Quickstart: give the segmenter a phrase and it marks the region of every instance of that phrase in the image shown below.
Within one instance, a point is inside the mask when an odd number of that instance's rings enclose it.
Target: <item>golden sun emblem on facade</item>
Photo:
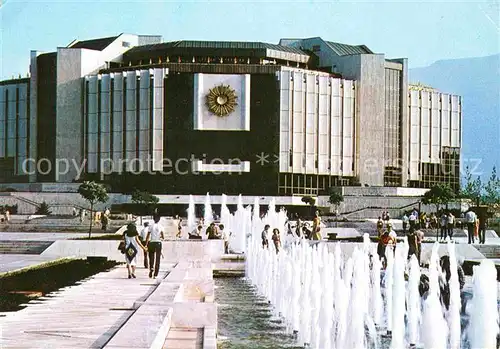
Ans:
[[[237,98],[235,90],[228,85],[221,84],[210,89],[206,97],[206,104],[210,112],[220,117],[226,116],[233,112],[238,104],[236,103]]]

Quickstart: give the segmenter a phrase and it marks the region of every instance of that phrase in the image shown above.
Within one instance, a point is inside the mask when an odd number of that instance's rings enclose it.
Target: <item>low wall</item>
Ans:
[[[459,261],[462,262],[467,259],[484,259],[485,257],[473,246],[466,244],[455,244],[456,255]],[[339,243],[344,260],[346,260],[351,257],[356,248],[363,249],[363,243]],[[433,243],[422,243],[421,263],[428,265],[432,251]],[[438,252],[440,257],[448,254],[448,248],[446,244],[440,244],[439,250]],[[327,244],[329,252],[334,253],[337,243],[333,242],[321,242]],[[371,243],[371,250],[376,252],[377,244],[375,243]]]
[[[111,260],[124,261],[125,257],[117,248],[120,241],[112,240],[59,240],[55,242],[40,255],[44,256],[58,258],[71,256],[80,257],[97,256],[106,257]],[[203,260],[208,261],[220,259],[224,252],[223,240],[204,240],[200,241],[192,240],[180,240],[178,241],[166,241],[162,242],[162,248],[163,260],[169,262],[177,262],[180,260]],[[142,251],[139,251],[139,260],[142,260]]]

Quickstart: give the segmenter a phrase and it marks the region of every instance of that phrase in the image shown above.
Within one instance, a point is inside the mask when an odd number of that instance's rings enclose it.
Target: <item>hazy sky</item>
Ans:
[[[500,52],[499,9],[499,0],[461,2],[407,1],[298,1],[244,1],[240,2],[220,1],[189,1],[182,2],[158,1],[43,1],[0,0],[3,4],[0,8],[0,80],[20,74],[24,76],[28,72],[29,50],[53,51],[58,47],[64,47],[74,39],[81,40],[115,35],[122,32],[138,34],[161,34],[165,41],[186,39],[197,40],[258,41],[277,43],[280,38],[319,36],[327,40],[351,44],[365,44],[376,52],[385,53],[388,58],[408,57],[410,67],[426,66],[437,60],[492,55]]]

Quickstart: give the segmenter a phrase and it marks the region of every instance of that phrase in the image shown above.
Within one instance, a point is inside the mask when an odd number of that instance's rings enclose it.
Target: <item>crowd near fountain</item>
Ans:
[[[444,281],[444,275],[439,262],[439,243],[433,245],[428,269],[421,269],[416,256],[408,257],[408,245],[406,238],[394,249],[386,249],[386,265],[384,269],[378,257],[375,244],[371,243],[367,233],[364,237],[364,243],[354,249],[351,255],[344,256],[340,243],[336,243],[331,251],[324,242],[311,242],[286,233],[287,215],[283,208],[277,212],[275,201],[269,203],[267,214],[261,217],[258,197],[252,206],[244,207],[240,195],[235,213],[231,214],[227,207],[227,197],[223,194],[220,221],[231,232],[230,247],[234,251],[246,254],[246,276],[261,295],[265,296],[273,307],[276,316],[282,319],[289,334],[295,336],[299,345],[317,349],[332,348],[406,348],[410,347],[427,348],[496,348],[499,328],[499,317],[497,307],[497,293],[496,268],[490,260],[483,260],[479,266],[474,267],[472,298],[464,307],[470,321],[466,329],[461,328],[462,305],[454,243],[447,244],[450,259],[449,304],[447,308],[441,303],[440,286]],[[260,240],[265,224],[270,226],[269,235],[275,227],[280,230],[283,248],[277,251],[272,243],[264,249]],[[429,289],[423,296],[419,290],[422,272],[428,275]],[[205,203],[205,225],[211,212],[210,199],[208,193]],[[188,222],[194,219],[194,202],[188,210]]]

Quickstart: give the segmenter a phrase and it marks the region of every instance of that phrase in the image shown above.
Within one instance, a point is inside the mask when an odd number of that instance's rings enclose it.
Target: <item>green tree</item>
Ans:
[[[460,193],[460,197],[473,201],[478,207],[483,200],[483,185],[479,176],[474,179],[472,175],[468,166],[465,169],[465,184]]]
[[[484,187],[484,203],[490,207],[492,211],[496,212],[500,212],[500,179],[497,175],[496,171],[496,167],[493,167],[492,173],[488,181]]]
[[[309,196],[306,196],[302,197],[301,201],[305,203],[311,205],[309,206],[314,206],[316,201],[313,197]]]
[[[328,202],[335,207],[335,212],[337,212],[338,208],[338,207],[344,200],[344,198],[341,192],[340,192],[334,188],[330,188],[329,193],[329,197]]]
[[[151,208],[159,202],[159,198],[154,195],[153,195],[146,191],[141,191],[137,189],[132,193],[131,200],[132,202],[138,204],[142,204],[144,207],[146,211],[150,211]],[[141,225],[142,223],[142,214],[141,216]]]
[[[93,181],[85,181],[78,187],[78,192],[85,200],[89,202],[90,206],[90,216],[89,237],[90,239],[92,230],[93,220],[93,215],[94,205],[97,203],[104,203],[109,199],[106,189],[106,187],[102,184],[97,183]]]
[[[430,190],[426,192],[422,198],[422,203],[426,205],[436,205],[436,211],[439,211],[440,205],[446,205],[455,198],[455,195],[452,188],[446,184],[438,184],[433,186]]]
[[[40,215],[50,215],[51,213],[49,206],[44,200],[37,208],[35,214]]]

